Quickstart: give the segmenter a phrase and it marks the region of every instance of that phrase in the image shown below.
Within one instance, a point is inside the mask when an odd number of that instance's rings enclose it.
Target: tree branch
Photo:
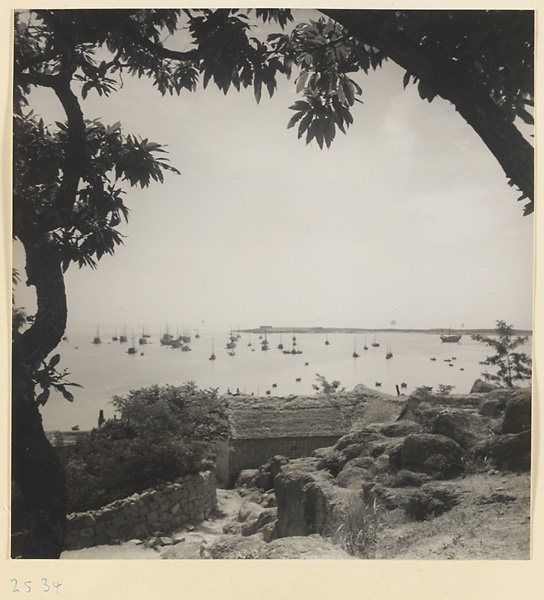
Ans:
[[[498,161],[507,176],[523,193],[530,201],[525,210],[526,215],[532,212],[534,200],[534,151],[532,146],[522,135],[512,121],[509,115],[491,98],[488,90],[482,88],[453,61],[447,61],[410,37],[407,32],[393,23],[391,11],[323,10],[323,13],[340,23],[354,36],[379,49],[400,66],[427,83],[431,89],[444,99],[450,101],[459,113],[479,136]]]

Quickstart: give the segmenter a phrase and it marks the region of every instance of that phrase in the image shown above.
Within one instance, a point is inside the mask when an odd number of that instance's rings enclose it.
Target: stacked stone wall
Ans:
[[[69,515],[67,522],[67,533],[65,539],[65,549],[76,549],[105,544],[113,544],[136,538],[141,539],[160,533],[164,534],[172,531],[186,523],[198,523],[211,516],[217,505],[215,475],[209,471],[192,476],[188,476],[159,490],[147,491],[114,502],[97,510]]]

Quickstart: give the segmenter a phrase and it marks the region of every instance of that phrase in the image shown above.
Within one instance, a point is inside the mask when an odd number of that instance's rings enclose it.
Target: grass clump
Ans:
[[[377,546],[379,525],[378,506],[375,498],[365,498],[362,492],[353,492],[345,503],[342,522],[336,532],[336,537],[343,549],[351,555],[361,558],[371,559],[375,558]]]

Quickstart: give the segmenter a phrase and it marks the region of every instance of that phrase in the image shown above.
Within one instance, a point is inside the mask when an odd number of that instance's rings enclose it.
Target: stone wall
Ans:
[[[188,476],[159,490],[142,492],[114,502],[98,510],[71,514],[67,521],[67,533],[65,539],[65,550],[76,549],[105,544],[113,544],[135,538],[144,539],[158,532],[167,533],[186,523],[198,523],[212,515],[217,505],[215,475],[209,471],[192,476]]]
[[[269,438],[253,439],[229,439],[228,455],[229,485],[234,482],[242,470],[256,468],[266,463],[272,457],[279,455],[292,459],[310,456],[313,451],[318,448],[334,446],[340,436],[318,436],[312,437]]]

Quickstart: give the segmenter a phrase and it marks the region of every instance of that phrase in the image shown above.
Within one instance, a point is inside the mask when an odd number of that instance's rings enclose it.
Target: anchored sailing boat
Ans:
[[[379,347],[380,345],[376,340],[376,335],[374,332],[374,340],[372,344],[372,347]]]
[[[99,328],[97,325],[97,331],[96,335],[93,340],[93,344],[101,344],[101,341],[99,332]]]
[[[210,357],[209,358],[210,361],[212,361],[216,360],[216,358],[214,350],[214,337],[212,340],[212,353]]]
[[[459,342],[462,336],[461,334],[452,334],[451,332],[451,328],[450,328],[447,335],[441,334],[440,338],[442,342],[447,343],[455,343]]]
[[[393,354],[389,345],[388,348],[385,358],[388,359],[392,358],[393,356]]]

